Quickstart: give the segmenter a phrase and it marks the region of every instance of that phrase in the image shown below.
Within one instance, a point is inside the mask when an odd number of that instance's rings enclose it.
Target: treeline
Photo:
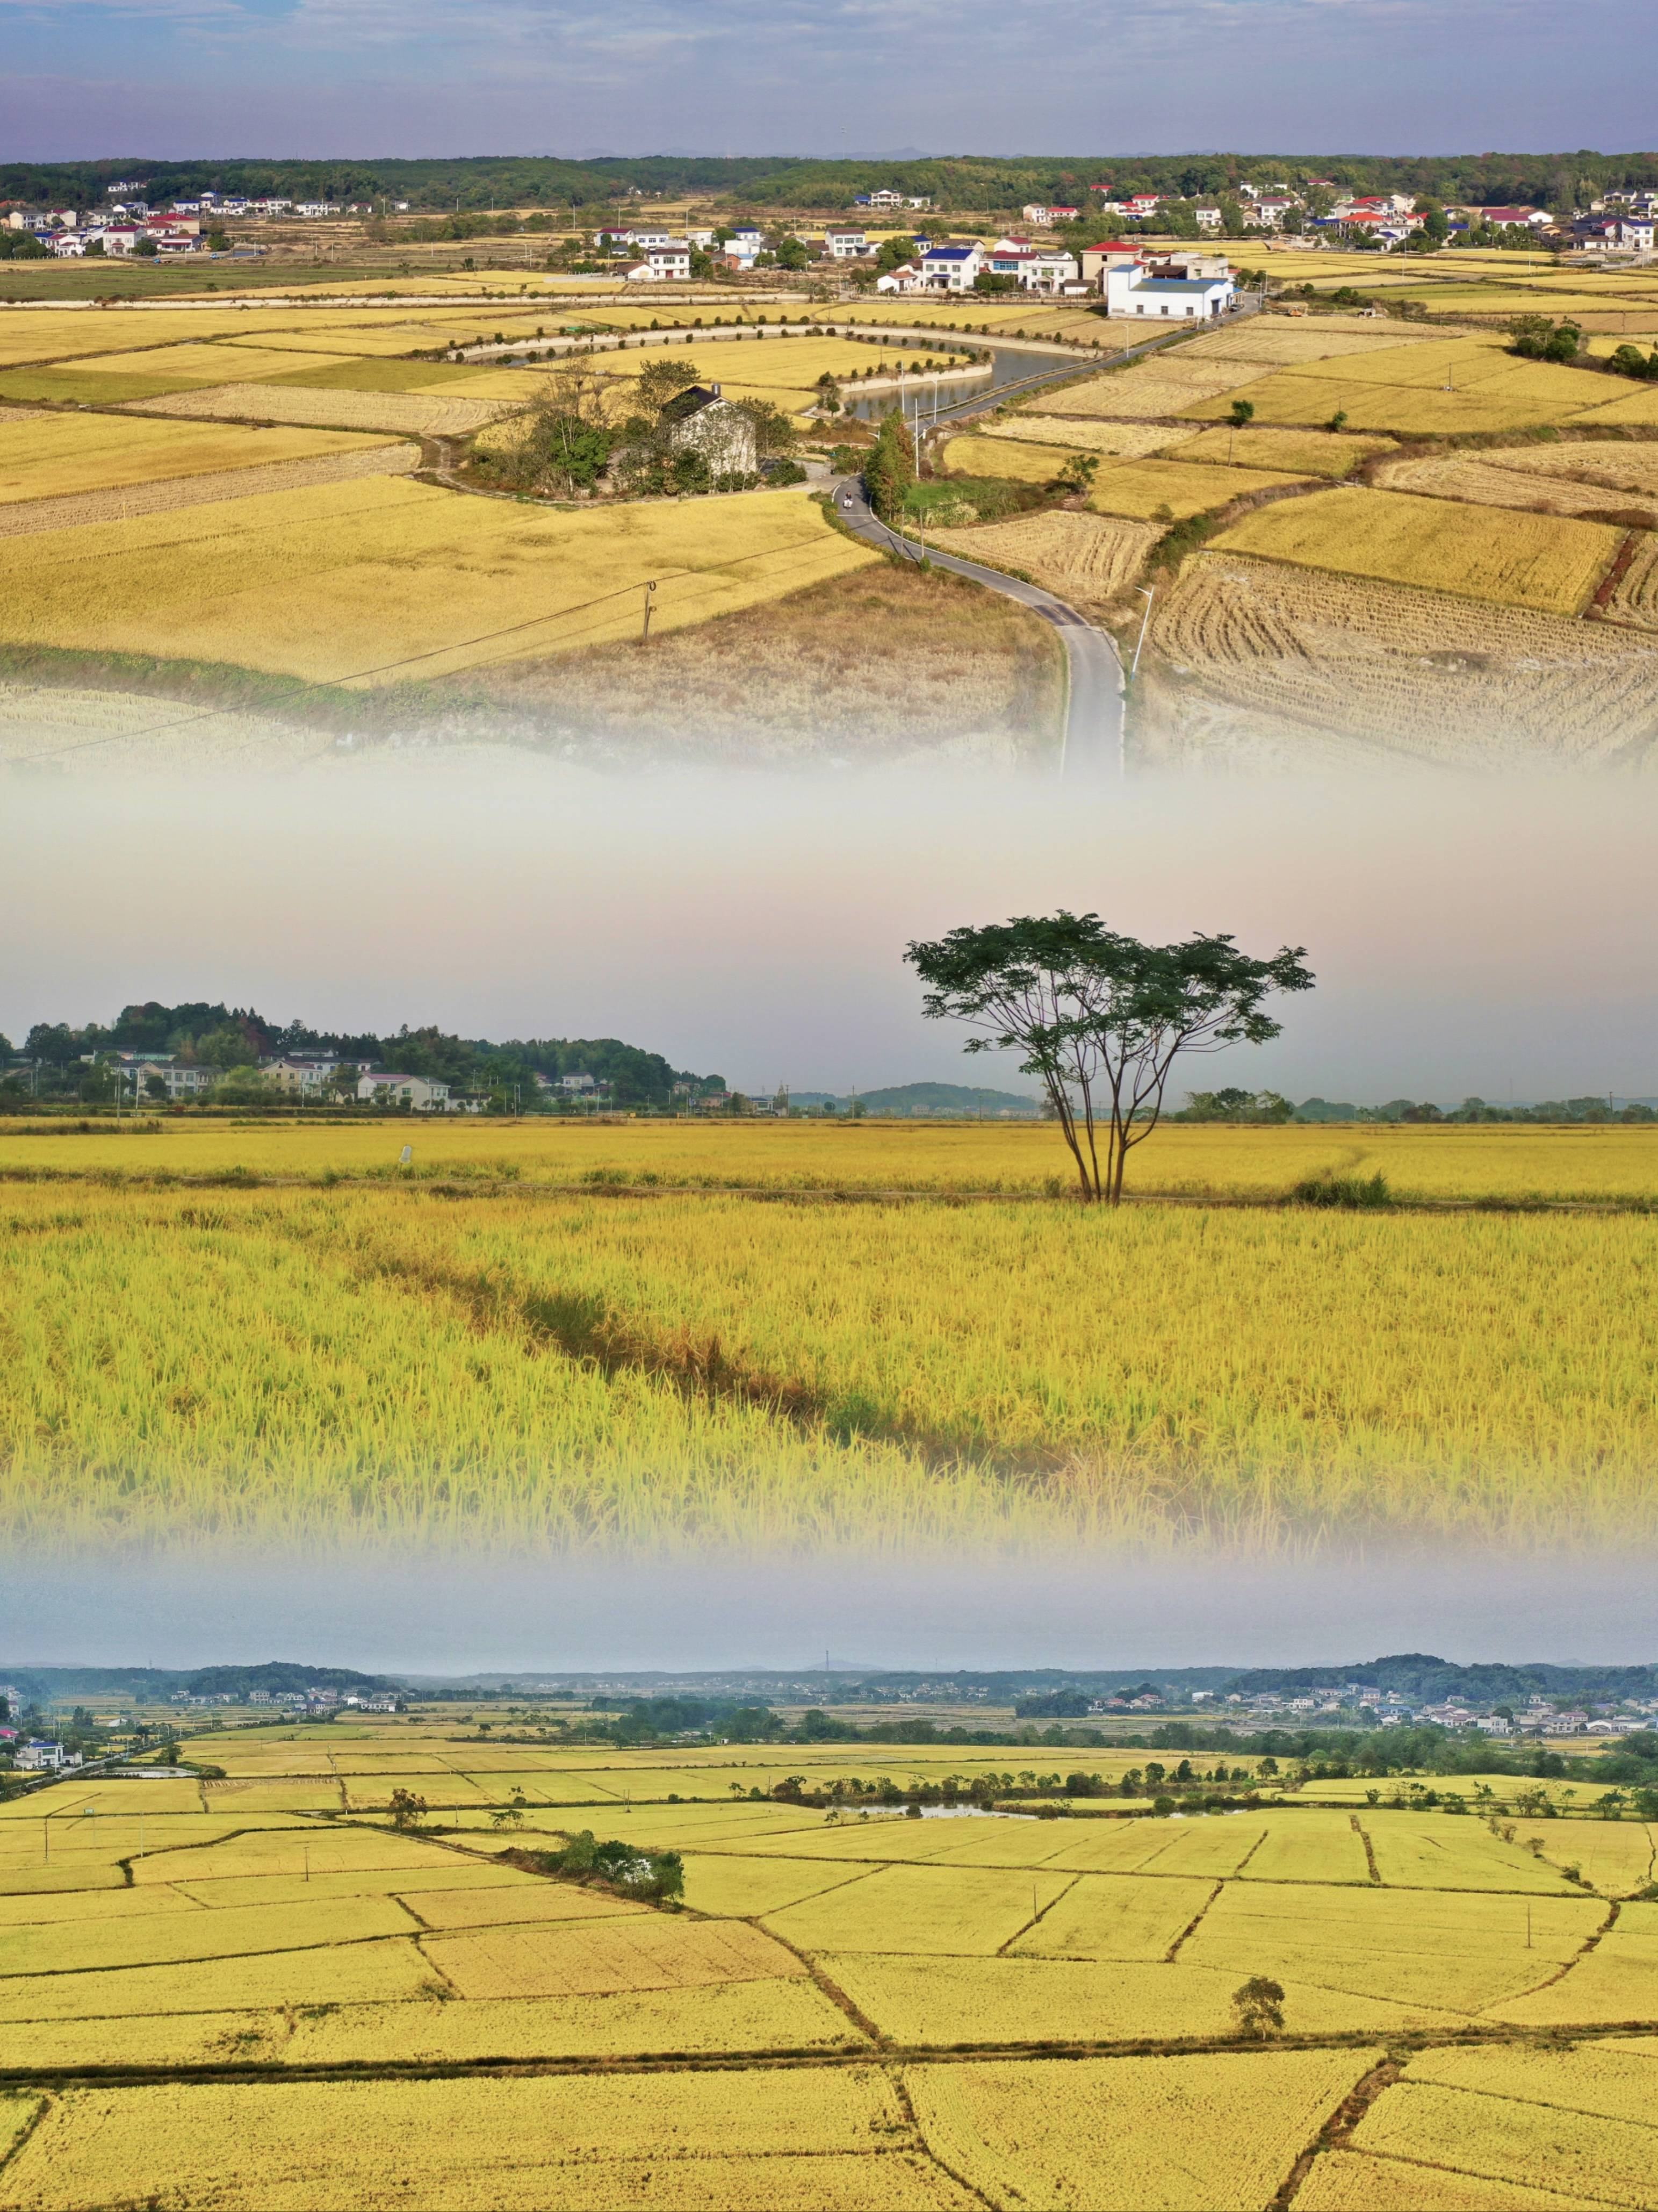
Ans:
[[[1555,1124],[1563,1122],[1647,1124],[1658,1121],[1658,1109],[1639,1101],[1619,1105],[1604,1094],[1587,1094],[1565,1099],[1522,1103],[1495,1103],[1471,1096],[1454,1108],[1401,1097],[1370,1107],[1312,1097],[1297,1105],[1275,1091],[1224,1088],[1190,1093],[1186,1105],[1167,1118],[1178,1121],[1259,1126],[1294,1122],[1326,1122],[1461,1124],[1507,1123]]]
[[[1658,1666],[1644,1664],[1586,1666],[1536,1662],[1452,1662],[1433,1655],[1409,1653],[1335,1667],[1253,1669],[1240,1673],[1225,1686],[1242,1695],[1265,1693],[1302,1694],[1336,1683],[1357,1685],[1382,1692],[1396,1692],[1415,1703],[1425,1705],[1456,1698],[1493,1705],[1536,1696],[1571,1702],[1658,1697]]]
[[[455,160],[8,162],[0,166],[0,197],[32,206],[97,204],[118,184],[136,184],[153,204],[215,191],[225,196],[319,201],[407,203],[413,212],[465,216],[514,206],[578,210],[610,205],[629,196],[713,195],[751,206],[840,209],[880,188],[931,199],[935,210],[1015,210],[1030,200],[1074,205],[1085,212],[1101,198],[1152,191],[1190,202],[1231,198],[1243,184],[1302,185],[1317,178],[1344,191],[1400,191],[1448,203],[1541,205],[1564,211],[1611,190],[1658,187],[1658,154],[1575,152],[1395,157],[1238,153],[1175,156],[927,157],[891,161],[817,161],[784,156],[738,158],[657,155],[574,161],[550,156],[484,156]]]
[[[170,1054],[206,1066],[256,1071],[260,1060],[286,1054],[328,1054],[358,1066],[377,1066],[448,1083],[452,1089],[505,1095],[518,1087],[526,1105],[533,1101],[536,1076],[591,1075],[618,1106],[667,1106],[677,1082],[689,1083],[695,1092],[724,1091],[723,1078],[676,1070],[664,1056],[615,1039],[528,1039],[501,1042],[461,1038],[429,1024],[391,1033],[325,1031],[299,1020],[276,1024],[253,1010],[216,1002],[185,1002],[171,1006],[152,1001],[127,1006],[110,1025],[39,1023],[29,1029],[21,1055],[56,1080],[31,1087],[31,1096],[75,1095],[97,1079],[96,1056],[126,1052]],[[10,1042],[0,1036],[0,1063],[14,1056]]]

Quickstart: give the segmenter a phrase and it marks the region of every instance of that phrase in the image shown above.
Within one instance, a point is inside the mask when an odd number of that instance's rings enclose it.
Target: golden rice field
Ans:
[[[1167,457],[1172,460],[1218,462],[1247,471],[1287,471],[1291,476],[1325,477],[1336,481],[1352,473],[1364,460],[1389,449],[1389,441],[1347,434],[1248,427],[1237,431],[1229,426],[1211,428],[1166,448]]]
[[[862,1771],[909,1781],[999,1771],[1066,1752],[859,1747],[653,1748],[489,1743],[438,1716],[216,1728],[183,1749],[227,1771],[224,1782],[71,1778],[0,1808],[0,2208],[27,2212],[150,2202],[234,2212],[610,2207],[867,2212],[870,2206],[1260,2212],[1266,2208],[1643,2206],[1649,2202],[1658,2057],[1658,1905],[1622,1903],[1641,1826],[1570,1818],[1542,1824],[1587,1871],[1580,1885],[1475,1816],[1380,1807],[1321,1810],[1290,1792],[1232,1813],[1163,1819],[1121,1798],[1029,1816],[846,1817],[730,1789]],[[478,1756],[512,1762],[490,1784],[495,1810],[527,1785],[569,1802],[504,1832],[488,1809],[430,1813],[413,1834],[342,1814],[204,1814],[240,1786],[374,1768],[432,1802],[434,1777],[475,1773]],[[686,1854],[686,1906],[661,1911],[519,1869],[501,1855],[580,1829]],[[1262,2043],[1240,2035],[1231,1996],[1253,1974],[1284,1989],[1284,2034]],[[1133,1753],[1085,1752],[1109,1777]],[[1626,1846],[1602,1881],[1594,1847]]]
[[[0,592],[7,603],[6,641],[216,661],[228,656],[261,670],[322,682],[423,678],[637,634],[646,579],[657,579],[654,624],[676,629],[852,571],[880,556],[835,532],[802,490],[762,491],[688,506],[665,501],[575,514],[472,498],[398,478],[377,478],[203,506],[0,544]]]
[[[1656,1223],[1648,1212],[1424,1211],[1365,1215],[1271,1205],[1138,1204],[1115,1214],[1060,1203],[1056,1140],[1045,1128],[732,1129],[665,1124],[417,1129],[410,1180],[394,1168],[402,1125],[4,1139],[5,1360],[0,1370],[0,1513],[15,1541],[48,1545],[109,1537],[741,1545],[1209,1541],[1278,1547],[1384,1533],[1529,1544],[1625,1542],[1651,1532]],[[1139,1190],[1275,1196],[1320,1166],[1383,1170],[1401,1194],[1650,1202],[1655,1138],[1643,1130],[1171,1130],[1139,1154]],[[963,1206],[892,1194],[991,1189],[1010,1195]]]
[[[1138,520],[1180,519],[1220,506],[1248,492],[1297,481],[1297,476],[1263,465],[1235,468],[1206,461],[1142,458],[1102,461],[1089,493],[1089,506],[1098,512]],[[950,438],[943,451],[945,468],[969,476],[1005,477],[1021,481],[1044,483],[1055,477],[1069,455],[1051,443],[1024,444],[1009,435],[964,435]],[[1072,451],[1085,450],[1079,441]]]
[[[1562,616],[1581,615],[1620,550],[1626,532],[1618,526],[1568,517],[1469,507],[1383,490],[1342,488],[1280,502],[1247,514],[1213,542],[1216,549],[1393,583],[1416,586]]]
[[[991,416],[977,427],[983,437],[1009,440],[1023,446],[1058,446],[1068,452],[1135,458],[1160,451],[1184,434],[1164,423],[1115,422],[1084,416],[1060,416],[1016,410],[1005,417]]]
[[[328,431],[211,428],[106,416],[27,415],[16,418],[0,411],[0,504],[147,484],[153,482],[373,450],[380,441]]]

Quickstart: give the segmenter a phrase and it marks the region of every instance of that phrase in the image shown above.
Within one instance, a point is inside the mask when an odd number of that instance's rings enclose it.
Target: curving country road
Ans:
[[[1060,772],[1069,779],[1119,776],[1124,772],[1125,678],[1114,641],[1066,602],[1038,586],[920,543],[894,530],[873,514],[857,477],[834,479],[832,489],[839,518],[849,530],[884,550],[918,562],[923,559],[1023,604],[1052,623],[1059,632],[1066,653],[1069,675],[1069,700]]]

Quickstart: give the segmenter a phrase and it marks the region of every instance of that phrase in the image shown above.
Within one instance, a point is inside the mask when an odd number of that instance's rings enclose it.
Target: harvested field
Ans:
[[[1639,540],[1634,556],[1618,580],[1604,608],[1604,619],[1648,633],[1658,631],[1658,538],[1648,534]]]
[[[380,477],[406,475],[420,466],[420,452],[412,443],[402,441],[339,453],[137,483],[125,489],[33,498],[0,507],[0,539],[90,525],[125,522],[132,518],[222,501]]]
[[[316,426],[416,435],[465,435],[495,420],[506,404],[498,399],[391,393],[369,393],[252,383],[131,401],[127,413],[184,419]]]
[[[1658,675],[1649,647],[1611,625],[1501,609],[1454,597],[1207,553],[1187,563],[1175,589],[1159,599],[1151,629],[1163,670],[1138,732],[1149,757],[1250,759],[1293,768],[1315,762],[1400,757],[1492,766],[1585,764],[1641,755],[1658,732]]]
[[[1287,367],[1324,360],[1395,349],[1401,343],[1401,332],[1397,324],[1378,327],[1376,322],[1354,317],[1324,316],[1307,320],[1266,314],[1225,327],[1181,349],[1206,360]],[[1443,336],[1442,332],[1412,334],[1410,343],[1423,343]]]
[[[1546,476],[1525,468],[1508,466],[1501,455],[1455,453],[1445,457],[1406,456],[1382,464],[1375,479],[1384,489],[1492,507],[1605,520],[1616,510],[1619,526],[1658,526],[1658,486],[1643,504],[1631,494],[1619,498],[1602,483],[1580,483],[1557,471]]]
[[[1546,492],[1557,480],[1566,485],[1629,492],[1658,501],[1658,441],[1582,437],[1488,450],[1469,459],[1534,479],[1540,491]]]
[[[1388,492],[1343,489],[1275,504],[1244,516],[1213,543],[1217,550],[1251,555],[1398,584],[1409,584],[1557,615],[1581,615],[1623,544],[1625,532],[1612,526],[1569,519],[1464,508]]]
[[[1392,441],[1343,433],[1249,427],[1236,430],[1230,425],[1213,428],[1164,448],[1169,460],[1216,462],[1242,470],[1284,471],[1294,476],[1339,479],[1352,473],[1368,457],[1391,450]]]
[[[1135,458],[1157,452],[1182,434],[1163,424],[1119,422],[1085,417],[1016,412],[999,421],[993,419],[977,426],[977,434],[1038,445],[1059,445],[1071,451]]]
[[[1020,568],[1060,596],[1103,605],[1125,595],[1162,532],[1149,525],[1062,510],[1005,522],[962,529],[931,531],[929,541],[966,557],[987,561],[991,565]]]
[[[1269,375],[1266,368],[1242,374],[1236,362],[1193,358],[1188,363],[1174,354],[1159,356],[1042,397],[1042,412],[1051,416],[1150,420],[1187,416],[1208,398],[1248,387],[1252,399],[1256,381]]]

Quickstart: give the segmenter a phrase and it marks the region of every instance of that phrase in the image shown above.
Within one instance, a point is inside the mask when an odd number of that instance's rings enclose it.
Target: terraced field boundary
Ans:
[[[877,2063],[1017,2063],[1211,2055],[1272,2056],[1297,2051],[1371,2050],[1383,2039],[1392,2051],[1412,2056],[1438,2049],[1503,2047],[1567,2049],[1575,2045],[1658,2033],[1658,2018],[1550,2028],[1476,2024],[1454,2029],[1357,2029],[1315,2033],[1284,2033],[1266,2040],[1234,2035],[1011,2043],[959,2041],[938,2045],[884,2042],[876,2048],[808,2050],[782,2047],[758,2051],[629,2053],[619,2056],[295,2062],[290,2064],[242,2060],[128,2067],[90,2063],[0,2069],[0,2088],[27,2090],[30,2087],[133,2086],[216,2081],[292,2081],[459,2079],[714,2073],[860,2068]]]

